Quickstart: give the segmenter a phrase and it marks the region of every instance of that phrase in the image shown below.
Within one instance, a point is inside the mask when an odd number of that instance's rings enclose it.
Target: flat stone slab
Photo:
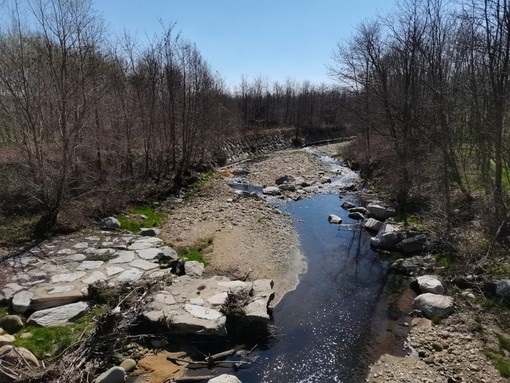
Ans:
[[[141,258],[147,260],[151,260],[156,259],[162,256],[163,254],[162,250],[158,248],[147,248],[145,249],[137,250],[137,255]]]
[[[135,258],[135,251],[121,250],[114,253],[116,257],[108,261],[109,264],[114,264],[127,263],[132,262]]]
[[[37,311],[32,314],[28,319],[27,323],[32,324],[36,324],[45,327],[62,325],[69,322],[71,320],[87,311],[89,307],[87,303],[83,302],[74,303],[65,305],[58,307]]]
[[[55,275],[51,277],[51,282],[53,283],[72,282],[84,277],[88,274],[87,273],[83,271],[78,271],[80,272],[77,272],[66,274]]]
[[[213,309],[209,309],[202,306],[199,306],[190,304],[186,304],[184,307],[185,310],[193,316],[197,318],[210,320],[214,320],[219,319],[222,315],[220,312]]]
[[[121,273],[117,278],[119,282],[132,282],[137,281],[141,279],[144,273],[142,270],[135,268],[130,268]]]
[[[93,270],[97,269],[103,265],[104,263],[104,261],[84,261],[75,269],[78,270]]]

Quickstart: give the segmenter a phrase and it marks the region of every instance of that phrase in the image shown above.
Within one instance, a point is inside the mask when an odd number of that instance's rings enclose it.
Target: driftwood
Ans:
[[[246,346],[244,345],[239,345],[241,346],[236,346],[235,348],[219,353],[208,356],[205,360],[206,361],[208,365],[212,366],[213,365],[219,360],[234,354],[239,351],[244,350]]]

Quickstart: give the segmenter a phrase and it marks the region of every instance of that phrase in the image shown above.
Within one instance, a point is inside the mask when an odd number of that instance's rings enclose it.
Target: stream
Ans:
[[[279,208],[290,215],[299,233],[303,253],[307,257],[308,267],[306,273],[300,276],[300,281],[296,289],[286,294],[275,309],[273,315],[276,334],[266,347],[253,353],[258,359],[249,367],[235,373],[243,383],[330,382],[352,383],[365,381],[367,360],[367,345],[374,335],[373,329],[378,316],[377,308],[382,298],[389,266],[370,249],[369,243],[370,235],[361,227],[360,222],[348,218],[348,212],[339,207],[345,198],[359,206],[359,201],[354,194],[338,197],[339,187],[350,185],[358,176],[329,157],[322,156],[321,160],[328,164],[339,175],[333,179],[331,184],[321,187],[321,193],[312,197],[286,203]],[[340,225],[330,225],[327,219],[329,214],[339,215],[344,222]]]

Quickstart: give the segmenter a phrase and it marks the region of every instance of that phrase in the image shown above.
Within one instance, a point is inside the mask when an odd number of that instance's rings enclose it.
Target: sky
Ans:
[[[102,15],[112,34],[123,34],[126,30],[142,43],[162,31],[161,21],[165,26],[176,22],[176,30],[181,32],[181,36],[195,44],[214,72],[218,72],[229,88],[234,89],[243,76],[249,80],[261,76],[270,82],[278,81],[282,83],[289,79],[299,82],[308,80],[316,84],[334,84],[334,80],[329,77],[327,67],[333,63],[331,57],[338,43],[349,39],[361,21],[386,13],[394,4],[394,0],[144,0],[93,0],[94,8]]]

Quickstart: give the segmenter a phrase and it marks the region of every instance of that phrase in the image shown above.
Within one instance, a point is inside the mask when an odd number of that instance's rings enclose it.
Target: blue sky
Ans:
[[[159,19],[166,25],[176,22],[176,27],[184,38],[194,42],[213,70],[219,72],[229,87],[235,86],[243,75],[250,80],[260,75],[272,82],[277,81],[283,82],[288,78],[298,81],[309,80],[314,83],[334,83],[328,76],[326,66],[331,64],[331,55],[337,43],[349,38],[358,24],[390,9],[394,0],[203,0],[94,0],[94,8],[102,15],[113,34],[122,34],[125,29],[143,42],[162,30]]]

